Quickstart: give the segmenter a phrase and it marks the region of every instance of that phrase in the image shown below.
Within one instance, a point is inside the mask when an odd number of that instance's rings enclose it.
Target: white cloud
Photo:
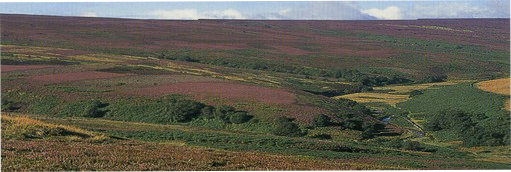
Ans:
[[[324,2],[316,1],[314,2],[300,3],[300,5],[295,5],[290,8],[285,9],[278,11],[266,13],[262,13],[254,15],[251,15],[251,18],[260,19],[288,19],[311,20],[359,20],[376,19],[376,18],[366,14],[361,13],[357,8],[356,4],[351,2],[329,1]]]
[[[155,18],[162,19],[246,19],[245,15],[238,11],[234,9],[227,9],[222,11],[200,12],[195,9],[175,9],[171,10],[158,10],[150,12],[149,15]]]
[[[492,12],[487,8],[483,7],[473,6],[467,3],[441,3],[437,5],[416,5],[411,9],[407,13],[407,15],[412,18],[467,18],[465,17],[474,18],[489,17]]]
[[[290,8],[286,9],[284,9],[279,11],[278,14],[281,15],[285,15],[292,11],[292,9]]]
[[[492,11],[491,17],[494,18],[509,18],[510,16],[510,1],[506,0],[486,0],[484,4],[485,8],[487,8],[491,11]]]
[[[153,16],[158,19],[196,19],[203,18],[204,16],[198,13],[197,10],[193,9],[176,9],[172,10],[157,10],[149,13],[149,15]]]
[[[382,9],[373,8],[365,10],[361,10],[362,13],[367,14],[371,16],[375,17],[379,19],[391,20],[402,19],[402,16],[401,11],[398,7],[394,6],[389,6],[388,8]]]
[[[92,12],[87,12],[83,13],[79,16],[84,17],[98,17],[98,15],[96,13]]]
[[[208,12],[204,13],[207,18],[214,19],[245,19],[246,17],[240,12],[234,9],[225,9],[227,10],[220,11],[216,11]]]

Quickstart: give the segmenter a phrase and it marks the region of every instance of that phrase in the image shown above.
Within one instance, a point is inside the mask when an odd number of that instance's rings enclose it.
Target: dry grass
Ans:
[[[70,58],[74,60],[85,61],[102,62],[120,62],[120,60],[117,60],[111,57],[111,56],[96,54],[87,54],[85,55],[79,55],[71,56],[67,56],[67,58]]]
[[[501,78],[503,79],[498,79],[480,82],[476,84],[477,88],[481,89],[482,90],[499,94],[506,95],[510,95],[510,78]]]
[[[388,93],[399,94],[405,94],[410,92],[414,90],[422,90],[427,89],[433,86],[445,86],[454,85],[465,82],[469,82],[472,80],[455,80],[451,81],[434,83],[430,83],[411,85],[395,86],[391,86],[375,87],[372,89],[377,90],[388,90],[392,91]]]
[[[510,99],[507,99],[505,102],[504,110],[505,109],[509,111],[511,110],[511,103]]]
[[[477,88],[481,89],[482,90],[499,94],[506,95],[510,95],[510,78],[500,78],[502,79],[498,79],[480,82],[476,84]],[[505,106],[504,108],[509,111],[510,109],[511,111],[510,103],[511,103],[509,99],[508,98],[505,102]]]
[[[386,103],[392,105],[394,105],[400,102],[406,101],[408,99],[408,95],[389,94],[387,93],[354,93],[356,94],[351,94],[340,96],[334,97],[337,98],[343,98],[350,99],[356,101],[360,103],[377,102]]]
[[[387,24],[383,24],[386,26],[390,26],[406,28],[412,27],[413,28],[431,29],[438,30],[452,31],[459,32],[472,32],[474,31],[468,30],[462,30],[454,29],[446,27],[436,26],[432,26],[416,25],[399,25]]]
[[[69,140],[85,139],[92,140],[104,140],[108,138],[107,136],[78,128],[65,125],[56,125],[47,123],[37,120],[26,117],[16,116],[10,116],[3,113],[1,117],[2,125],[2,137],[13,138],[33,138],[45,138],[57,136],[61,136]]]
[[[398,103],[406,101],[410,98],[409,97],[408,93],[414,90],[434,89],[430,87],[437,86],[443,86],[454,85],[465,82],[471,82],[468,80],[456,80],[452,81],[434,83],[430,83],[411,85],[388,86],[378,87],[372,88],[377,91],[389,91],[386,93],[369,92],[349,94],[335,97],[336,98],[344,98],[353,100],[362,103],[370,103],[374,102],[385,103],[394,106]]]
[[[397,167],[393,165],[382,165],[360,162],[352,162],[341,160],[322,160],[303,157],[276,155],[254,152],[234,152],[211,149],[190,147],[167,144],[150,143],[130,141],[116,141],[106,144],[94,144],[83,142],[60,142],[44,140],[26,140],[2,139],[2,170],[10,171],[17,170],[25,170],[34,171],[47,170],[54,171],[71,170],[75,171],[84,170],[88,171],[99,170],[127,171],[140,170],[192,171],[199,170],[293,170],[346,170],[409,169],[405,167]]]
[[[458,149],[469,152],[473,153],[477,160],[484,161],[494,162],[505,163],[511,164],[511,158],[510,160],[511,154],[511,148],[508,146],[483,146],[481,147],[469,147],[471,148],[459,147]]]

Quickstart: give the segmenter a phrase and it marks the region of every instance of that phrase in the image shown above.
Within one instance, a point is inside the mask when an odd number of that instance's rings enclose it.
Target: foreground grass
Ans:
[[[2,138],[29,139],[35,139],[52,138],[56,137],[60,139],[69,140],[79,140],[96,141],[100,142],[109,139],[105,135],[85,130],[80,128],[64,125],[58,125],[46,123],[41,121],[32,119],[27,117],[17,116],[11,116],[3,114],[1,117],[2,123],[1,130],[2,128]]]
[[[367,169],[404,169],[390,166],[384,166],[350,163],[338,163],[330,161],[325,161],[287,156],[282,156],[270,155],[262,153],[246,152],[234,152],[200,148],[186,147],[167,144],[150,143],[133,141],[117,141],[107,144],[93,144],[85,142],[62,142],[43,140],[31,140],[27,141],[11,139],[4,139],[2,146],[2,170],[110,170],[119,171],[142,170],[175,170],[179,171],[202,170],[309,170],[344,170]]]

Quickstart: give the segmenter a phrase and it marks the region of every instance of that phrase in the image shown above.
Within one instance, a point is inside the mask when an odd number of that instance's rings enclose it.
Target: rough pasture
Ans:
[[[59,83],[76,81],[85,80],[95,79],[110,78],[121,77],[131,75],[129,74],[107,73],[108,72],[87,71],[83,72],[65,73],[57,74],[41,75],[28,77],[28,79],[35,81],[39,81],[39,82],[51,84],[52,83]]]
[[[492,92],[504,95],[510,95],[510,78],[501,78],[503,79],[499,79],[493,80],[480,82],[475,85],[480,89],[485,91]]]
[[[477,88],[481,89],[482,90],[499,94],[506,95],[510,95],[510,78],[501,78],[503,79],[499,79],[493,80],[480,82],[476,84]],[[504,108],[509,111],[510,110],[511,110],[510,100],[509,98],[505,101],[504,106]]]
[[[263,102],[268,103],[272,103],[289,104],[294,102],[295,95],[286,91],[278,89],[267,88],[263,87],[240,84],[224,82],[189,82],[187,83],[179,83],[167,85],[143,88],[141,89],[130,91],[129,94],[137,95],[141,95],[156,96],[167,94],[194,94],[198,93],[226,98],[246,98]]]
[[[49,68],[56,67],[58,66],[50,65],[2,65],[1,68],[1,72],[6,72],[22,70],[31,70],[36,69]]]
[[[403,169],[398,167],[378,165],[367,165],[349,162],[323,161],[312,159],[253,152],[235,152],[215,150],[211,149],[186,147],[169,144],[147,143],[128,141],[118,141],[108,144],[98,144],[83,142],[69,142],[65,144],[55,141],[33,140],[28,141],[12,140],[4,140],[2,146],[2,170],[117,170],[121,171],[142,170],[177,170],[182,171],[205,170],[266,170],[270,169],[281,170],[344,170],[367,169]],[[33,163],[20,163],[30,159]],[[36,151],[21,151],[30,149]],[[37,167],[30,164],[38,164]]]

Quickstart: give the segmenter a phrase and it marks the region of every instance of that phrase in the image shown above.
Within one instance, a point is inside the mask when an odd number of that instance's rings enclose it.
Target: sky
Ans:
[[[0,13],[69,16],[123,18],[150,19],[185,19],[189,20],[202,19],[256,19],[279,20],[405,20],[423,18],[510,18],[510,0],[452,0],[436,1],[426,0],[424,1],[274,1],[231,1],[173,2],[0,2]]]

